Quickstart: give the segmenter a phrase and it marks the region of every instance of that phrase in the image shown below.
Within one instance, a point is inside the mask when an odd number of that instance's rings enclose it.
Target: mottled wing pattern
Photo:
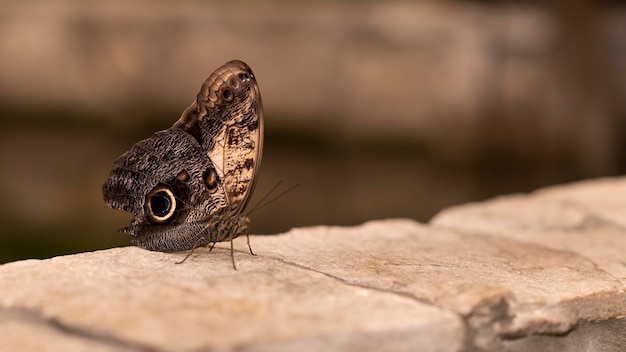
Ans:
[[[233,60],[218,68],[203,84],[195,102],[185,111],[175,126],[180,126],[201,139],[204,148],[215,167],[227,196],[228,206],[232,215],[240,214],[248,203],[255,187],[261,163],[264,131],[262,102],[256,79],[251,69],[241,61]]]
[[[122,230],[132,235],[134,243],[149,250],[172,251],[192,249],[211,243],[230,240],[232,253],[232,239],[248,232],[249,219],[243,211],[251,196],[257,180],[261,161],[263,140],[263,120],[262,105],[258,86],[251,70],[244,62],[234,60],[227,63],[212,73],[202,86],[195,101],[172,127],[136,144],[116,161],[116,167],[102,187],[106,206],[131,212],[134,216],[129,227]]]
[[[132,235],[134,243],[144,248],[163,251],[174,251],[194,248],[202,236],[207,237],[203,244],[208,243],[212,236],[205,225],[206,219],[222,213],[227,209],[226,193],[219,187],[207,188],[204,180],[207,173],[214,169],[210,159],[205,156],[201,146],[191,135],[175,127],[155,133],[152,137],[139,142],[116,160],[116,166],[103,186],[105,204],[111,208],[127,211],[134,215],[130,226],[121,231]],[[169,189],[174,198],[171,205],[173,212],[167,220],[162,223],[151,220],[147,203],[148,196],[157,188]]]

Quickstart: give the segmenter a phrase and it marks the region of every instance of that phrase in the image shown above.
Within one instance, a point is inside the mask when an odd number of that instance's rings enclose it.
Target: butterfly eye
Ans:
[[[176,206],[176,200],[174,194],[168,187],[160,185],[151,191],[146,198],[146,211],[148,216],[148,220],[153,223],[163,223],[169,221],[175,212]]]
[[[227,88],[223,90],[222,95],[223,99],[228,102],[232,101],[234,97],[234,96],[231,90]]]
[[[205,185],[209,190],[214,189],[217,185],[218,178],[217,174],[215,170],[211,168],[208,168],[205,172],[203,176],[203,178]]]

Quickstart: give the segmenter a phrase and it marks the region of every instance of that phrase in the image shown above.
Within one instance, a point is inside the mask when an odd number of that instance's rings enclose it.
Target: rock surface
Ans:
[[[144,351],[216,350],[273,351],[361,350],[382,351],[534,351],[538,348],[549,351],[618,351],[626,349],[626,258],[626,217],[626,179],[607,179],[551,188],[528,195],[509,196],[482,203],[464,205],[444,210],[427,225],[408,220],[373,221],[357,227],[320,227],[297,229],[275,236],[251,236],[256,256],[249,255],[244,238],[235,240],[237,272],[231,266],[227,243],[212,251],[199,249],[183,264],[175,265],[186,253],[165,254],[129,247],[37,260],[28,260],[0,265],[0,350],[81,351],[135,350]]]

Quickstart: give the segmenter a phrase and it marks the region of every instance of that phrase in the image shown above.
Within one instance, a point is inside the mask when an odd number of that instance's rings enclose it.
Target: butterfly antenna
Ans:
[[[280,180],[277,184],[270,189],[270,191],[265,194],[251,209],[253,210],[255,209],[266,199],[283,183],[283,180]]]
[[[283,181],[281,180],[258,202],[253,206],[247,214],[248,216],[254,212],[263,208],[272,203],[286,194],[301,185],[299,184],[301,183],[297,183],[268,201],[262,204],[261,203],[265,201],[278,187]]]

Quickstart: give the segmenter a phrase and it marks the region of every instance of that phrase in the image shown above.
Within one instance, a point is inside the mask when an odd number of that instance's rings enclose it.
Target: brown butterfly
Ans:
[[[243,234],[248,235],[249,218],[244,212],[254,190],[260,169],[263,146],[263,111],[259,88],[252,70],[243,61],[233,60],[215,70],[203,84],[195,100],[171,127],[137,143],[115,161],[116,166],[103,186],[105,204],[111,208],[127,211],[134,215],[129,226],[119,231],[132,235],[132,241],[139,246],[151,250],[167,252],[189,250],[223,241],[230,241],[233,266],[236,270],[233,254],[232,240]]]

